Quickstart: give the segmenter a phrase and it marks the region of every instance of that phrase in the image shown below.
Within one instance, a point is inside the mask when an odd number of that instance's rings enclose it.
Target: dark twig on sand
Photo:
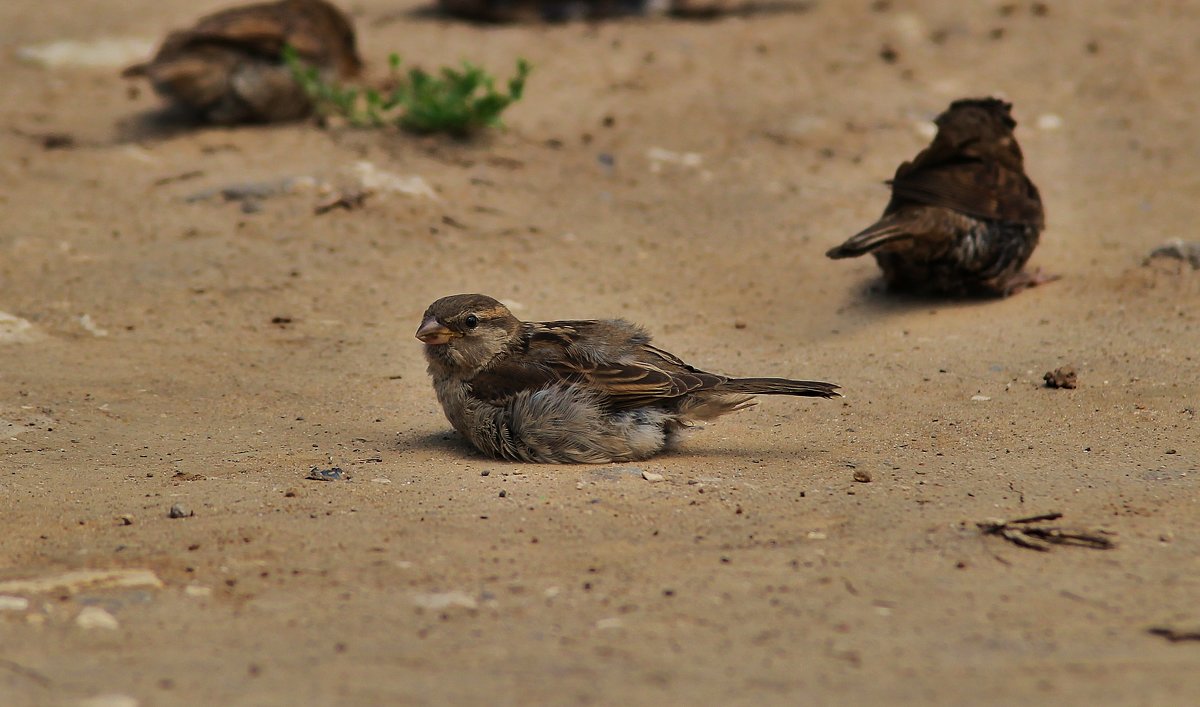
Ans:
[[[47,687],[51,686],[51,680],[41,673],[11,660],[0,658],[0,668],[7,670],[15,674],[22,676],[43,687]]]
[[[1117,545],[1108,531],[1093,531],[1035,524],[1059,519],[1064,514],[1055,512],[1011,520],[994,519],[976,523],[985,535],[997,535],[1021,547],[1044,552],[1050,551],[1052,545],[1066,545],[1099,549],[1112,549]]]
[[[1172,643],[1188,641],[1200,641],[1200,628],[1188,630],[1179,629],[1168,627],[1153,627],[1147,630],[1150,634],[1162,637]]]

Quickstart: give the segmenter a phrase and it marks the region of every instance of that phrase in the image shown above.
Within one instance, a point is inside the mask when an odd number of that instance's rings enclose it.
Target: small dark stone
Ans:
[[[1064,366],[1058,368],[1053,371],[1045,373],[1043,378],[1045,382],[1046,387],[1058,389],[1073,389],[1077,388],[1077,375],[1073,366]]]
[[[320,469],[316,467],[312,467],[305,478],[309,480],[330,481],[340,481],[348,478],[339,467],[333,467],[329,469]]]
[[[47,133],[41,137],[42,147],[47,150],[68,149],[76,146],[76,141],[74,137],[67,133]]]
[[[174,519],[191,517],[194,516],[194,512],[187,507],[181,504],[173,504],[169,510],[168,517]]]

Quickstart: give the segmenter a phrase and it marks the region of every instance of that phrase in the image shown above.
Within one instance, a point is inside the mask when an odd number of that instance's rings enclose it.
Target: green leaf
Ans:
[[[324,80],[318,68],[306,65],[292,46],[285,46],[281,56],[295,79],[321,113],[339,115],[355,126],[379,126],[391,121],[410,131],[421,133],[446,133],[464,137],[484,128],[502,126],[500,116],[507,107],[521,98],[532,66],[523,58],[517,59],[516,74],[507,81],[507,92],[496,91],[494,78],[482,68],[465,60],[460,67],[442,67],[435,75],[417,67],[409,69],[406,79],[398,78],[401,62],[397,53],[388,55],[389,69],[396,81],[395,87],[385,96],[375,89],[361,89]]]

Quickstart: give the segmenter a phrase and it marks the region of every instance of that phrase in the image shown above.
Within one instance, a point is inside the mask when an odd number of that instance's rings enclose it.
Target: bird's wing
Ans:
[[[557,383],[576,384],[594,394],[600,403],[611,409],[630,409],[677,397],[724,382],[726,378],[694,369],[671,354],[648,344],[648,338],[642,330],[622,322],[582,321],[578,322],[551,322],[535,325],[524,335],[524,349],[499,360],[470,380],[474,395],[495,403],[504,401],[522,391],[539,389]]]
[[[893,202],[908,202],[949,208],[975,217],[1042,226],[1043,219],[1042,203],[1037,189],[1023,172],[1016,171],[991,161],[961,161],[943,163],[922,168],[916,167],[911,163],[902,164],[892,182]]]
[[[189,33],[191,44],[220,44],[271,57],[279,56],[285,43],[295,43],[296,37],[291,37],[289,24],[279,13],[267,11],[259,5],[220,13],[201,20]],[[297,47],[298,51],[303,54],[303,48]]]

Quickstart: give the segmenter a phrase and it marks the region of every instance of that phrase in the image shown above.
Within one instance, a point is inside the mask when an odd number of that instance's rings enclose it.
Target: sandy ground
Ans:
[[[1051,2],[1044,17],[1025,3],[817,3],[805,11],[695,22],[656,20],[540,27],[481,27],[412,15],[416,2],[353,1],[364,54],[378,76],[390,51],[432,67],[470,57],[506,77],[518,55],[535,64],[526,99],[508,113],[509,130],[474,144],[299,125],[171,132],[144,118],[160,104],[148,90],[132,93],[111,67],[42,68],[17,61],[15,49],[61,39],[158,38],[221,1],[97,0],[85,5],[10,0],[0,5],[0,309],[32,325],[0,343],[0,700],[5,705],[144,704],[1200,704],[1200,642],[1167,642],[1148,628],[1200,629],[1200,312],[1200,274],[1174,261],[1143,266],[1144,254],[1171,237],[1193,238],[1200,190],[1200,12],[1193,3]],[[661,345],[712,371],[830,379],[845,387],[842,401],[771,399],[694,434],[680,450],[635,466],[567,467],[502,464],[478,456],[450,430],[431,392],[413,330],[430,300],[463,290],[494,294],[529,319],[623,316],[650,326]],[[887,198],[881,182],[926,143],[925,122],[956,98],[997,93],[1013,101],[1029,172],[1045,195],[1049,226],[1032,263],[1064,279],[1004,301],[953,303],[887,297],[871,261],[829,262],[821,253],[878,216]],[[299,186],[245,213],[238,203],[187,198],[232,184],[306,177],[337,182],[359,161],[430,184],[437,198],[377,193],[359,210],[313,215],[319,194]],[[1056,511],[1067,525],[1115,533],[1116,549],[1036,552],[980,535],[975,521]],[[54,579],[75,570],[140,570],[124,588]],[[1042,373],[1068,362],[1079,370],[1078,390],[1041,388]],[[304,481],[311,466],[343,468],[350,481]],[[75,145],[48,151],[38,135],[67,132]],[[195,516],[167,518],[174,503]]]

